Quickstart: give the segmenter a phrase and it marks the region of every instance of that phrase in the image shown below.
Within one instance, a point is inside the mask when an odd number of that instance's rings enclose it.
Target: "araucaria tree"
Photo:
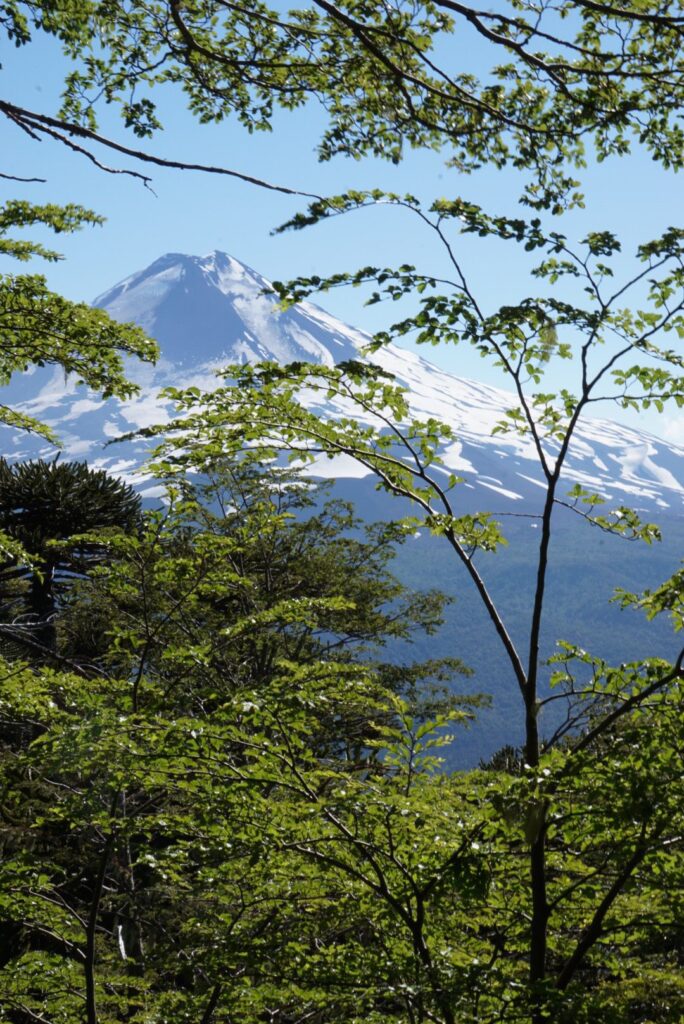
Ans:
[[[19,723],[23,747],[6,758],[2,810],[12,835],[3,909],[10,931],[4,961],[17,969],[3,1008],[10,1021],[141,1020],[369,1022],[679,1022],[684,1012],[682,977],[682,655],[673,665],[657,658],[613,666],[561,641],[553,652],[540,649],[555,518],[561,503],[599,529],[651,543],[659,531],[630,508],[603,508],[603,496],[563,486],[563,467],[580,418],[600,400],[636,409],[684,404],[684,229],[673,227],[638,246],[631,275],[614,264],[620,241],[599,226],[574,243],[556,218],[582,200],[575,176],[589,157],[624,157],[635,142],[666,167],[682,166],[684,89],[681,4],[566,0],[554,6],[523,0],[485,10],[452,1],[313,3],[298,11],[224,0],[59,4],[1,3],[0,26],[21,47],[38,31],[58,36],[73,63],[60,112],[43,112],[1,99],[0,112],[17,127],[94,156],[101,145],[145,164],[169,164],[149,151],[101,135],[96,120],[97,98],[119,103],[125,123],[142,140],[160,127],[151,89],[181,84],[201,121],[218,121],[232,113],[250,130],[270,127],[275,105],[290,109],[317,99],[326,113],[319,156],[371,154],[398,161],[409,146],[444,150],[450,166],[473,175],[484,163],[524,172],[521,217],[484,210],[468,197],[449,195],[430,203],[373,189],[320,198],[284,226],[296,229],[380,203],[421,219],[452,269],[439,277],[411,266],[373,267],[278,286],[284,303],[343,284],[369,286],[372,301],[413,297],[415,310],[376,336],[372,350],[409,334],[428,344],[470,344],[502,370],[515,396],[500,429],[524,432],[537,454],[541,481],[537,562],[525,647],[517,646],[488,587],[483,557],[504,542],[504,531],[487,509],[463,514],[458,479],[438,471],[449,430],[437,421],[414,422],[406,395],[370,360],[337,366],[233,367],[214,394],[171,391],[180,411],[159,454],[164,472],[203,472],[241,458],[352,456],[376,476],[381,488],[413,502],[413,518],[435,532],[469,575],[517,681],[524,732],[522,759],[447,778],[425,752],[428,731],[369,664],[329,657],[324,642],[352,609],[328,590],[267,601],[231,560],[246,538],[193,521],[167,541],[165,516],[153,520],[148,538],[128,540],[119,564],[71,621],[76,646],[83,608],[105,608],[112,635],[96,651],[98,682],[8,667],[5,730]],[[479,294],[459,256],[459,232],[536,252],[535,293],[500,307],[492,293]],[[11,281],[4,287],[16,353],[7,370],[54,358],[52,345],[24,352],[43,287],[20,282],[17,313]],[[681,572],[655,590],[619,598],[683,625]],[[4,217],[11,227],[37,217],[57,228],[93,217],[85,211],[31,211],[10,203]],[[460,68],[456,42],[470,31],[487,63],[480,78]],[[545,737],[540,715],[549,700],[565,701],[566,721]],[[331,743],[331,726],[360,721],[356,746]],[[320,420],[306,401],[320,391],[337,406],[338,416]],[[67,343],[56,361],[79,372],[81,350]],[[21,835],[38,836],[42,858],[15,849]],[[555,662],[552,695],[540,687],[540,663]],[[54,837],[72,838],[55,858]],[[564,387],[549,383],[560,364]],[[17,807],[28,791],[28,815]]]
[[[141,500],[132,487],[100,470],[90,469],[86,464],[37,461],[11,464],[0,458],[0,530],[26,552],[26,558],[12,557],[0,564],[0,636],[5,640],[27,644],[34,655],[47,654],[56,647],[55,618],[60,595],[77,579],[85,575],[107,556],[107,537],[116,531],[133,532],[140,524]]]

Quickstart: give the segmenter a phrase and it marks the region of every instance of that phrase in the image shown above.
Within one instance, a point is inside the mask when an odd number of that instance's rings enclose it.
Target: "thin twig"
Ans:
[[[46,183],[48,179],[35,177],[25,177],[13,175],[2,172],[0,172],[0,179],[8,180],[26,183]]]

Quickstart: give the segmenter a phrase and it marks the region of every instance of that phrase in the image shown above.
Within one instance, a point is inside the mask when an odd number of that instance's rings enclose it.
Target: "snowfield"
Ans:
[[[159,342],[163,356],[155,367],[130,363],[128,374],[142,386],[141,394],[130,401],[102,400],[52,369],[37,369],[13,379],[3,400],[48,422],[64,441],[64,458],[81,459],[149,487],[134,472],[144,459],[145,445],[138,441],[105,448],[104,443],[133,430],[168,421],[172,408],[157,396],[163,386],[214,388],[216,369],[230,362],[307,361],[327,365],[357,357],[371,338],[306,301],[282,312],[263,277],[227,254],[218,251],[202,257],[169,253],[99,296],[94,303],[119,321],[135,321]],[[532,441],[515,433],[492,434],[493,428],[516,403],[513,393],[447,373],[414,353],[390,344],[371,358],[408,390],[412,413],[418,418],[434,417],[451,425],[457,440],[444,447],[445,472],[456,471],[487,508],[495,493],[499,502],[514,504],[539,497],[540,474]],[[578,427],[563,474],[569,489],[575,482],[623,503],[684,513],[684,448],[643,432],[605,420],[587,419]],[[3,432],[4,454],[11,458],[48,456],[53,450],[42,441],[6,428]],[[349,459],[318,460],[315,472],[322,476],[359,477],[364,471]],[[316,410],[334,415],[342,411],[342,405],[316,398]]]

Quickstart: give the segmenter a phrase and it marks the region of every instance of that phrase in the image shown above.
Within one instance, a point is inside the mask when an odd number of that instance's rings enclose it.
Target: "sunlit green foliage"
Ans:
[[[3,866],[2,1012],[11,1021],[35,1014],[70,1023],[83,1017],[99,1021],[197,1018],[211,1006],[214,1017],[257,1022],[274,1005],[287,1020],[510,1021],[528,1014],[527,937],[530,902],[525,857],[540,828],[546,828],[549,864],[549,971],[543,1001],[557,1020],[677,1021],[684,995],[676,965],[681,954],[681,763],[674,752],[682,741],[681,693],[678,686],[587,741],[512,775],[488,770],[449,777],[435,769],[430,731],[357,664],[281,662],[268,683],[217,699],[213,682],[190,710],[151,676],[136,697],[132,680],[33,672],[5,664],[0,711],[7,752],[2,760]],[[315,741],[331,708],[362,708],[379,723],[364,765],[330,753],[322,758]],[[618,711],[626,695],[597,678],[605,707]],[[666,669],[654,664],[647,672],[663,681]]]
[[[477,775],[451,776],[448,792],[455,801],[465,785],[473,802],[484,801],[488,811],[474,814],[472,842],[487,838],[495,867],[469,919],[479,914],[475,939],[458,915],[448,925],[449,936],[458,935],[458,970],[431,962],[432,1004],[406,1010],[407,1018],[460,1021],[576,1019],[602,1014],[604,1020],[677,1020],[683,995],[675,974],[681,951],[671,886],[680,884],[682,842],[677,807],[681,805],[681,659],[673,666],[654,658],[612,668],[559,638],[560,664],[551,696],[542,690],[540,664],[555,652],[540,648],[556,511],[562,505],[594,527],[631,541],[658,542],[661,528],[630,508],[564,480],[565,465],[580,419],[597,402],[614,402],[628,409],[684,405],[680,354],[665,345],[669,335],[684,335],[682,232],[672,229],[638,249],[635,274],[621,282],[610,261],[620,245],[610,232],[591,232],[576,246],[541,222],[491,217],[472,204],[439,202],[423,212],[416,200],[372,193],[336,198],[340,211],[387,200],[419,214],[445,248],[453,270],[452,280],[431,278],[406,265],[302,279],[275,286],[285,306],[316,291],[347,285],[370,285],[372,302],[415,296],[418,311],[376,335],[367,353],[370,362],[351,361],[332,368],[302,364],[229,367],[213,394],[171,388],[180,415],[172,424],[142,432],[163,438],[157,458],[166,471],[196,470],[229,452],[271,459],[280,454],[309,465],[322,457],[351,456],[375,476],[379,487],[412,502],[412,514],[398,517],[398,526],[408,531],[422,525],[441,536],[468,573],[492,625],[491,642],[501,642],[519,689],[525,736],[521,763],[512,777],[503,770],[485,772],[485,799]],[[463,480],[444,471],[445,449],[457,439],[452,428],[434,419],[415,420],[408,395],[372,358],[387,342],[413,334],[420,343],[469,343],[501,369],[514,393],[511,409],[495,431],[524,435],[536,453],[542,490],[535,516],[539,530],[536,582],[529,610],[529,645],[516,642],[487,583],[487,558],[505,542],[505,528],[487,508],[473,512],[461,503]],[[497,309],[476,294],[451,244],[453,228],[542,252],[535,276],[552,289]],[[679,575],[654,592],[619,596],[623,603],[640,604],[650,616],[668,610],[680,625]],[[566,712],[553,735],[543,735],[539,708],[555,700]],[[653,980],[653,1002],[639,985],[619,992],[620,980],[642,970]],[[329,216],[325,204],[314,204],[296,228]],[[556,390],[547,381],[560,360],[566,385]],[[314,412],[318,396],[329,405],[325,417]],[[636,297],[636,309],[626,306],[630,289]]]
[[[37,136],[64,141],[83,152],[98,136],[99,104],[116,104],[125,126],[141,140],[152,136],[161,126],[156,91],[167,86],[182,87],[189,110],[204,124],[234,117],[250,132],[271,130],[277,108],[292,110],[314,101],[326,112],[318,150],[320,158],[374,155],[397,162],[411,148],[443,150],[450,165],[466,173],[486,164],[528,171],[524,203],[559,212],[580,200],[575,176],[592,150],[600,158],[628,153],[635,139],[666,167],[681,167],[683,147],[679,114],[682,104],[681,14],[677,2],[613,4],[571,0],[550,7],[526,0],[514,0],[490,10],[444,0],[382,4],[369,0],[333,4],[321,0],[290,10],[256,0],[227,4],[219,0],[148,0],[144,3],[36,2],[9,1],[0,6],[0,29],[20,49],[44,32],[58,40],[69,60],[61,111],[37,111],[0,99],[0,113]],[[134,156],[136,150],[114,143],[119,150]]]
[[[127,354],[150,360],[156,356],[157,348],[138,327],[115,323],[103,312],[83,303],[70,302],[49,289],[44,276],[0,274],[0,385],[8,384],[13,374],[35,366],[56,365],[75,375],[79,382],[106,396],[129,397],[139,389],[125,378],[122,355]],[[52,261],[60,258],[58,252],[19,237],[8,236],[8,232],[36,225],[46,226],[55,232],[71,232],[86,224],[96,224],[101,221],[94,213],[77,206],[36,205],[21,201],[9,201],[0,207],[0,255],[11,256],[23,261],[37,255]],[[0,404],[0,422],[12,427],[34,431],[51,440],[56,440],[52,431],[33,416]]]
[[[148,163],[173,163],[98,134],[98,103],[116,104],[133,135],[145,140],[161,127],[153,89],[178,85],[201,123],[235,116],[248,131],[271,129],[275,110],[318,101],[325,112],[319,157],[376,155],[397,162],[409,146],[439,150],[461,175],[487,164],[524,172],[521,201],[540,216],[491,215],[467,197],[448,195],[429,203],[373,189],[317,198],[283,227],[301,228],[378,203],[400,208],[433,232],[452,270],[447,280],[405,265],[302,278],[278,287],[283,304],[341,285],[370,286],[369,302],[414,300],[414,309],[375,337],[369,356],[393,339],[469,344],[503,372],[516,397],[496,431],[524,436],[537,454],[540,483],[538,560],[526,644],[515,642],[487,584],[486,562],[506,538],[492,511],[460,508],[461,481],[440,465],[454,432],[436,419],[414,422],[407,395],[373,365],[234,367],[214,394],[172,390],[180,415],[160,449],[158,471],[172,477],[241,459],[354,457],[386,491],[412,500],[414,513],[362,543],[347,510],[337,507],[294,521],[264,493],[215,509],[183,482],[140,534],[112,541],[112,561],[75,589],[60,621],[59,645],[71,673],[2,663],[0,1006],[10,1024],[144,1022],[487,1024],[496,1022],[678,1023],[682,1018],[682,657],[672,666],[655,657],[613,667],[559,638],[551,695],[540,690],[541,639],[557,506],[563,505],[595,528],[651,544],[661,533],[635,510],[564,482],[563,471],[580,417],[601,400],[634,410],[683,406],[684,234],[676,225],[638,248],[632,278],[619,278],[617,236],[598,225],[576,243],[545,219],[584,202],[575,178],[588,158],[627,154],[634,139],[665,167],[682,167],[682,5],[567,0],[552,6],[520,0],[485,11],[447,0],[389,4],[317,0],[300,10],[209,0],[113,2],[0,2],[0,28],[17,48],[44,32],[59,41],[71,62],[60,113],[35,111],[2,98],[0,112],[16,127],[89,155],[95,143]],[[440,681],[458,664],[390,669],[369,649],[385,637],[406,636],[408,607],[385,575],[381,547],[422,523],[440,537],[465,568],[493,627],[517,682],[525,744],[477,771],[448,776],[438,771],[415,691],[425,675]],[[105,395],[130,395],[118,352],[154,355],[141,334],[52,294],[39,276],[0,278],[1,383],[30,366],[56,363]],[[535,294],[500,307],[476,293],[454,246],[460,233],[538,254]],[[98,219],[86,209],[14,203],[0,211],[0,253],[20,259],[57,254],[20,233],[36,223],[61,232]],[[660,587],[616,599],[682,625],[681,570]],[[567,711],[553,736],[541,734],[539,707],[556,699]],[[440,603],[428,595],[415,605],[417,625],[432,628]],[[319,420],[305,399],[313,394],[334,403],[337,415]],[[7,424],[50,433],[21,412],[0,410]],[[463,61],[480,49],[487,56],[477,75]],[[26,557],[9,536],[0,540],[10,558]],[[441,711],[440,730],[463,711]],[[560,365],[562,387],[549,383]]]

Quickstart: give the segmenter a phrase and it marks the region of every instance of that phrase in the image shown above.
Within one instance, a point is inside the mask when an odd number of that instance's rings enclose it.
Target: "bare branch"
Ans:
[[[240,172],[220,166],[200,164],[162,158],[146,152],[126,146],[96,132],[72,122],[31,111],[0,99],[0,111],[38,140],[39,134],[50,135],[65,143],[67,135],[97,143],[136,160],[164,168],[199,172],[231,177],[262,188],[288,195],[324,201],[322,196],[283,186]],[[115,170],[99,164],[96,157],[72,142],[71,147],[76,148],[103,169],[111,173],[124,173],[140,178],[146,183],[151,180],[138,172],[129,170]]]
[[[35,177],[23,177],[0,172],[0,179],[15,181],[25,183],[46,183],[48,179]]]

